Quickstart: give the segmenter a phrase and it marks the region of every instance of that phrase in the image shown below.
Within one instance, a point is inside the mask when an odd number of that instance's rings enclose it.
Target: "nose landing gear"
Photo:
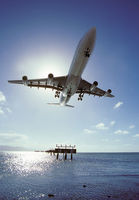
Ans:
[[[90,49],[88,47],[84,52],[85,57],[90,57]]]
[[[55,98],[59,98],[60,96],[60,91],[56,91],[55,94]]]
[[[70,88],[67,94],[67,95],[70,99],[71,95],[71,88]]]
[[[82,102],[84,94],[85,93],[80,93],[78,98],[78,102],[80,99]]]

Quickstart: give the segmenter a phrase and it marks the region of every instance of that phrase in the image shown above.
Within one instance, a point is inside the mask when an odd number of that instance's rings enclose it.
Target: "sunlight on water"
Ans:
[[[56,156],[52,155],[42,152],[0,152],[0,199],[7,200],[7,199],[12,200],[24,200],[22,199],[31,200],[37,200],[48,199],[50,194],[54,194],[54,199],[59,200],[66,200],[77,199],[88,200],[93,199],[102,200],[110,198],[111,200],[115,200],[117,195],[117,199],[129,200],[131,199],[138,200],[139,198],[138,188],[139,184],[139,154],[121,153],[115,154],[117,153],[83,153],[75,155],[72,161],[68,158],[65,162],[62,156],[56,161]]]
[[[46,153],[34,152],[13,152],[9,154],[8,159],[8,160],[4,161],[7,163],[5,163],[13,174],[17,173],[16,174],[24,176],[35,173],[43,174],[44,170],[46,172],[49,168],[50,170],[50,166],[53,161],[53,157],[51,157],[47,154]]]

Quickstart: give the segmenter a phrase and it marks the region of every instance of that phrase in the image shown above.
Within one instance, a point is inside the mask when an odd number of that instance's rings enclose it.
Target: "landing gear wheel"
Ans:
[[[56,91],[55,94],[55,98],[59,98],[60,96],[60,91]]]
[[[85,93],[80,93],[78,99],[79,100],[81,100],[82,102],[84,94]]]

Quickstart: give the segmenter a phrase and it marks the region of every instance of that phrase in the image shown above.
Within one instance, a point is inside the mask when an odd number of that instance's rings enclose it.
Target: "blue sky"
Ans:
[[[135,151],[139,151],[139,94],[139,36],[139,2],[136,0],[132,1],[124,0],[78,0],[74,1],[60,0],[32,0],[10,1],[2,0],[0,8],[0,67],[0,145],[19,146],[34,149],[46,149],[50,147],[55,147],[55,144],[76,144],[78,151],[100,152]],[[70,104],[75,105],[75,109],[48,106],[47,102],[57,102],[58,100],[54,98],[54,91],[41,89],[31,88],[18,85],[10,85],[6,80],[19,79],[25,74],[30,78],[40,78],[47,77],[50,72],[57,76],[67,74],[77,45],[81,37],[93,26],[96,26],[97,34],[96,44],[92,55],[87,65],[82,77],[90,82],[98,81],[99,87],[105,90],[111,88],[115,98],[101,98],[85,95],[82,102],[77,101],[78,96],[74,95],[70,100]]]

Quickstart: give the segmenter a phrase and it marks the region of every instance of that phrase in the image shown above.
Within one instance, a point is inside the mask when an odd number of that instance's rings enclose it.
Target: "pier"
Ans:
[[[56,148],[54,149],[48,150],[44,152],[47,152],[51,154],[51,155],[55,155],[56,153],[56,159],[58,160],[59,159],[59,155],[62,154],[63,154],[64,161],[65,160],[67,160],[67,155],[70,154],[71,161],[73,158],[73,154],[76,154],[76,148],[75,147],[77,146],[73,145],[74,146],[70,145],[57,145],[56,143]]]

